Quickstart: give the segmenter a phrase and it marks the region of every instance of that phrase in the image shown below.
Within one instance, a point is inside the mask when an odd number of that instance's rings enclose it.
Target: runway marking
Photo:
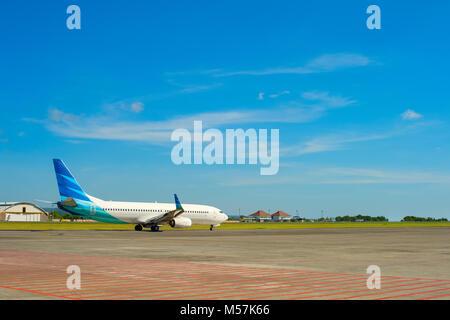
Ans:
[[[321,272],[306,270],[285,269],[278,267],[245,266],[177,261],[68,254],[0,249],[0,288],[14,290],[61,299],[109,299],[113,300],[130,299],[396,299],[400,298],[413,299],[447,299],[450,295],[450,280],[429,279],[389,276],[383,276],[381,290],[370,290],[366,288],[367,275]],[[66,267],[74,264],[81,267],[81,290],[67,290],[66,285],[67,276]]]
[[[59,295],[46,294],[38,291],[27,289],[29,290],[17,288],[14,288],[6,286],[0,285],[0,288],[3,288],[8,289],[21,291],[29,293],[33,293],[41,295],[54,297],[66,299],[70,299],[70,297]]]
[[[364,288],[366,279],[363,280],[363,281],[355,286],[346,287],[346,286],[338,288],[329,288],[331,287],[338,286],[342,285],[342,282],[338,283],[334,282],[330,285],[308,288],[297,288],[295,287],[291,290],[284,290],[282,295],[286,297],[289,296],[295,296],[290,299],[304,299],[303,297],[299,297],[300,295],[321,292],[328,292],[338,290],[342,290],[350,288]],[[260,295],[258,296],[253,296],[248,299],[256,300],[264,298],[264,296]],[[230,296],[224,296],[225,299],[233,298],[237,298],[241,296],[241,294]],[[322,288],[326,288],[328,289],[320,290],[304,291],[306,289],[319,289]],[[411,281],[409,280],[399,280],[393,282],[404,281]],[[297,292],[299,291],[303,291],[305,292]],[[286,293],[288,292],[294,292],[292,293]]]
[[[417,292],[405,294],[388,297],[391,298],[396,298],[408,296],[421,294],[433,292],[442,291],[446,291],[450,290],[450,288],[443,288],[439,289],[432,290],[421,292]],[[384,300],[387,298],[379,298],[375,300]]]
[[[444,297],[446,297],[450,296],[450,293],[446,293],[448,294],[445,294],[434,296],[423,298],[418,299],[420,300],[427,300],[436,299]]]
[[[186,298],[191,298],[203,296],[208,295],[215,295],[220,294],[223,298],[223,291],[228,292],[236,292],[238,289],[240,292],[249,288],[257,290],[261,288],[266,283],[262,283],[254,284],[254,281],[253,284],[245,285],[240,285],[242,284],[236,285],[232,284],[228,285],[219,284],[219,286],[211,286],[201,283],[202,286],[198,288],[193,288],[189,289],[190,293],[201,291],[201,294],[194,294],[172,295],[172,297],[176,299],[181,298],[185,299]],[[171,295],[173,291],[181,291],[179,290],[164,290],[163,294],[159,293],[155,294],[155,290],[151,290],[152,294],[141,295],[140,298],[147,298],[157,296],[167,295]],[[285,284],[282,286],[289,286],[289,284]],[[128,293],[124,295],[129,295]],[[125,296],[120,299],[125,298]]]
[[[361,292],[372,292],[368,294],[353,296],[348,296],[337,298],[331,298],[337,300],[349,299],[360,298],[365,296],[369,296],[383,294],[400,291],[411,290],[430,287],[431,286],[435,286],[437,285],[433,285],[415,288],[404,288],[397,290],[388,291],[384,291],[385,289],[396,288],[394,287],[408,286],[412,284],[405,284],[403,285],[389,287],[383,286],[383,288],[378,290],[371,290],[369,291],[366,287],[366,289],[350,291],[338,292],[331,293],[322,295],[302,297],[301,299],[321,298],[329,296],[348,294],[352,293]],[[426,283],[431,283],[429,282],[423,282]],[[436,280],[435,281],[431,281],[431,282],[435,282]],[[414,284],[412,285],[416,285],[418,284]],[[445,284],[443,285],[447,285],[449,284]],[[442,284],[437,284],[440,285]]]
[[[199,278],[195,277],[187,280],[183,279],[189,287],[192,285],[192,281],[203,286],[197,290],[202,290],[214,288],[221,288],[225,287],[236,288],[236,281],[241,288],[250,286],[248,285],[243,286],[242,284],[250,282],[254,284],[254,280],[245,280],[240,278],[232,280],[224,279],[220,280],[216,279],[210,280],[209,279],[205,280],[203,277]],[[157,292],[164,291],[164,293],[179,291],[185,286],[179,284],[177,280],[169,282],[174,282],[178,285],[173,285],[165,280],[164,282],[159,283],[155,286],[152,282],[152,293]],[[128,286],[124,288],[121,285],[121,291],[125,291],[130,292],[129,287],[132,287],[131,291],[143,291],[148,293],[148,289],[135,289],[138,287],[148,287],[147,281],[145,284],[141,284],[132,286]],[[257,288],[262,286],[267,282],[265,282],[251,286]],[[159,287],[165,288],[161,290],[154,290]],[[102,291],[103,289],[95,289],[92,291]],[[169,287],[175,289],[171,290],[168,290]],[[89,291],[93,290],[83,290],[83,292]],[[114,284],[113,287],[117,287],[117,284]],[[280,277],[275,280],[279,281]],[[191,292],[196,290],[190,289]],[[214,281],[213,285],[210,284]],[[285,287],[288,284],[284,284]],[[87,286],[83,286],[84,289]],[[128,293],[124,295],[130,295]],[[102,297],[106,297],[104,294]],[[310,278],[312,276],[308,275]],[[106,286],[101,286],[103,288]],[[203,283],[206,282],[207,284]]]

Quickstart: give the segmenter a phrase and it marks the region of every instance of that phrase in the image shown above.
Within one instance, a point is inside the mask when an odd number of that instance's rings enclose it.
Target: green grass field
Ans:
[[[224,223],[217,229],[298,229],[321,228],[373,228],[386,227],[390,228],[409,227],[450,227],[450,222],[359,222],[357,223]],[[65,222],[60,223],[42,222],[0,222],[0,230],[134,230],[134,225],[128,224],[87,223]],[[203,225],[195,225],[188,229],[204,230],[209,229],[209,226]],[[161,228],[163,230],[172,229],[166,225]]]

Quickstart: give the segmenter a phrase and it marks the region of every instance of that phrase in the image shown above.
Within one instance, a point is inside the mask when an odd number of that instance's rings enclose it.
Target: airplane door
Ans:
[[[90,205],[90,213],[92,216],[95,215],[96,211],[96,206],[94,205]]]

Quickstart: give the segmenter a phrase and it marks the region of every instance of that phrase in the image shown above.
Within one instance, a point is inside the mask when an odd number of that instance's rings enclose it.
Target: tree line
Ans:
[[[82,217],[69,214],[70,213],[66,213],[62,214],[61,212],[54,210],[50,212],[50,217],[51,215],[52,219],[56,219],[75,220],[83,219]]]
[[[353,216],[345,215],[347,216],[337,216],[335,219],[336,222],[352,222],[361,221],[368,222],[368,221],[372,222],[377,221],[375,222],[384,221],[388,221],[388,219],[387,218],[383,216],[379,216],[375,217],[359,215]]]
[[[402,221],[407,222],[446,222],[449,220],[445,218],[440,218],[436,219],[431,217],[423,218],[425,217],[406,216],[402,219]]]

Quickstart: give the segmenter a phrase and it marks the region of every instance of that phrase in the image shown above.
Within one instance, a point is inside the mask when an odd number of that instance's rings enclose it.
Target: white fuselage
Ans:
[[[175,204],[167,203],[158,203],[128,202],[106,201],[89,196],[96,204],[107,213],[116,218],[122,221],[134,224],[139,224],[151,218],[159,216],[176,208]],[[211,206],[191,204],[183,204],[184,212],[179,216],[182,217],[189,218],[193,224],[217,225],[228,219],[228,216],[219,209]]]

